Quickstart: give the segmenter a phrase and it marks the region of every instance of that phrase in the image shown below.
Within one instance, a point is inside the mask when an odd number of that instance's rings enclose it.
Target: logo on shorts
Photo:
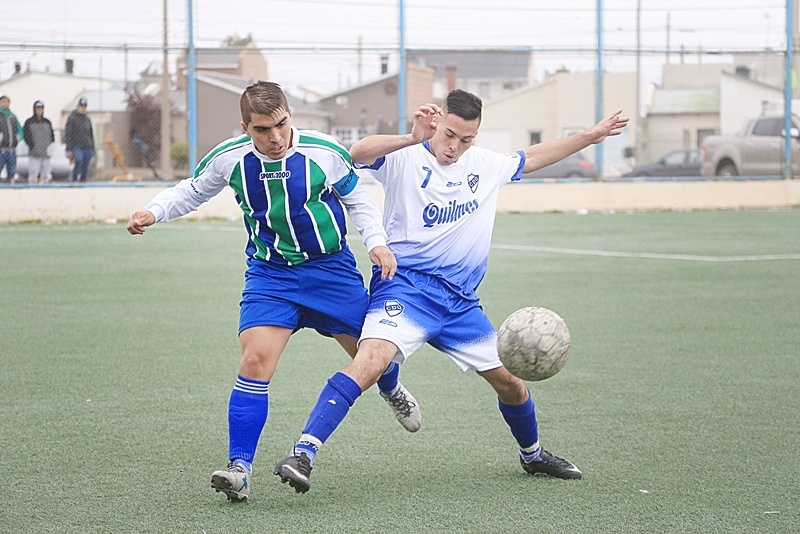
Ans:
[[[404,311],[404,306],[396,300],[387,300],[384,304],[384,308],[387,314],[391,317],[396,316],[400,314]]]
[[[388,319],[382,319],[378,322],[381,324],[384,324],[391,327],[395,327],[399,326],[395,322]]]

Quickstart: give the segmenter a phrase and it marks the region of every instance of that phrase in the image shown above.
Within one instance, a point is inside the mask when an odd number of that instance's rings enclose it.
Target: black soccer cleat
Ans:
[[[540,474],[563,479],[580,479],[582,475],[581,471],[573,464],[567,460],[553,455],[542,449],[540,456],[540,460],[535,460],[527,463],[520,458],[522,468],[528,473],[534,475]]]
[[[298,455],[292,455],[279,462],[274,469],[274,474],[280,477],[282,483],[288,482],[290,486],[294,488],[297,493],[304,493],[308,491],[310,487],[309,479],[312,468],[309,457],[303,452]]]

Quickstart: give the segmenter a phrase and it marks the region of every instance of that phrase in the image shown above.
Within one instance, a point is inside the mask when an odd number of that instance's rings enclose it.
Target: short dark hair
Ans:
[[[289,107],[287,98],[280,86],[276,83],[259,80],[246,88],[241,97],[240,102],[240,108],[242,119],[245,124],[249,124],[253,113],[270,116],[281,108],[289,112]]]
[[[445,113],[452,113],[461,118],[467,121],[477,120],[480,124],[482,111],[482,101],[478,96],[460,89],[456,89],[449,92],[445,100]]]

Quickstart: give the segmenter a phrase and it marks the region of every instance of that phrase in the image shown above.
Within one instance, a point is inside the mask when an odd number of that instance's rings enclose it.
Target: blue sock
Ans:
[[[228,411],[229,439],[229,459],[252,469],[252,464],[260,436],[268,417],[268,391],[269,381],[262,381],[246,378],[238,375],[230,397]]]
[[[393,393],[397,387],[399,382],[399,364],[393,361],[389,365],[377,381],[379,391],[389,394]]]
[[[360,386],[351,378],[342,372],[338,372],[328,380],[320,395],[316,404],[309,417],[300,440],[294,449],[297,453],[306,452],[312,460],[317,450],[330,436],[343,420],[356,400],[362,393]]]
[[[498,400],[498,405],[504,419],[509,426],[512,434],[518,443],[521,450],[521,454],[526,461],[534,459],[538,459],[540,448],[538,444],[538,424],[536,418],[534,403],[529,391],[529,397],[527,401],[520,405],[511,405],[505,404]]]

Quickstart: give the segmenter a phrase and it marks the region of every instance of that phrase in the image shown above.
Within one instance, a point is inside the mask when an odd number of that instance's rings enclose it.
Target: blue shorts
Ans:
[[[399,269],[392,280],[381,280],[379,270],[377,275],[373,274],[370,287],[370,303],[360,339],[375,338],[390,341],[399,348],[394,360],[401,363],[426,342],[452,359],[463,370],[487,371],[501,366],[497,351],[497,334],[477,299],[467,299],[457,293],[440,279],[420,272]]]
[[[249,259],[240,306],[239,332],[255,326],[278,326],[292,329],[313,328],[323,335],[344,334],[359,337],[368,303],[368,298],[362,275],[357,269],[355,258],[348,247],[341,251],[294,266],[280,266],[261,260]]]

